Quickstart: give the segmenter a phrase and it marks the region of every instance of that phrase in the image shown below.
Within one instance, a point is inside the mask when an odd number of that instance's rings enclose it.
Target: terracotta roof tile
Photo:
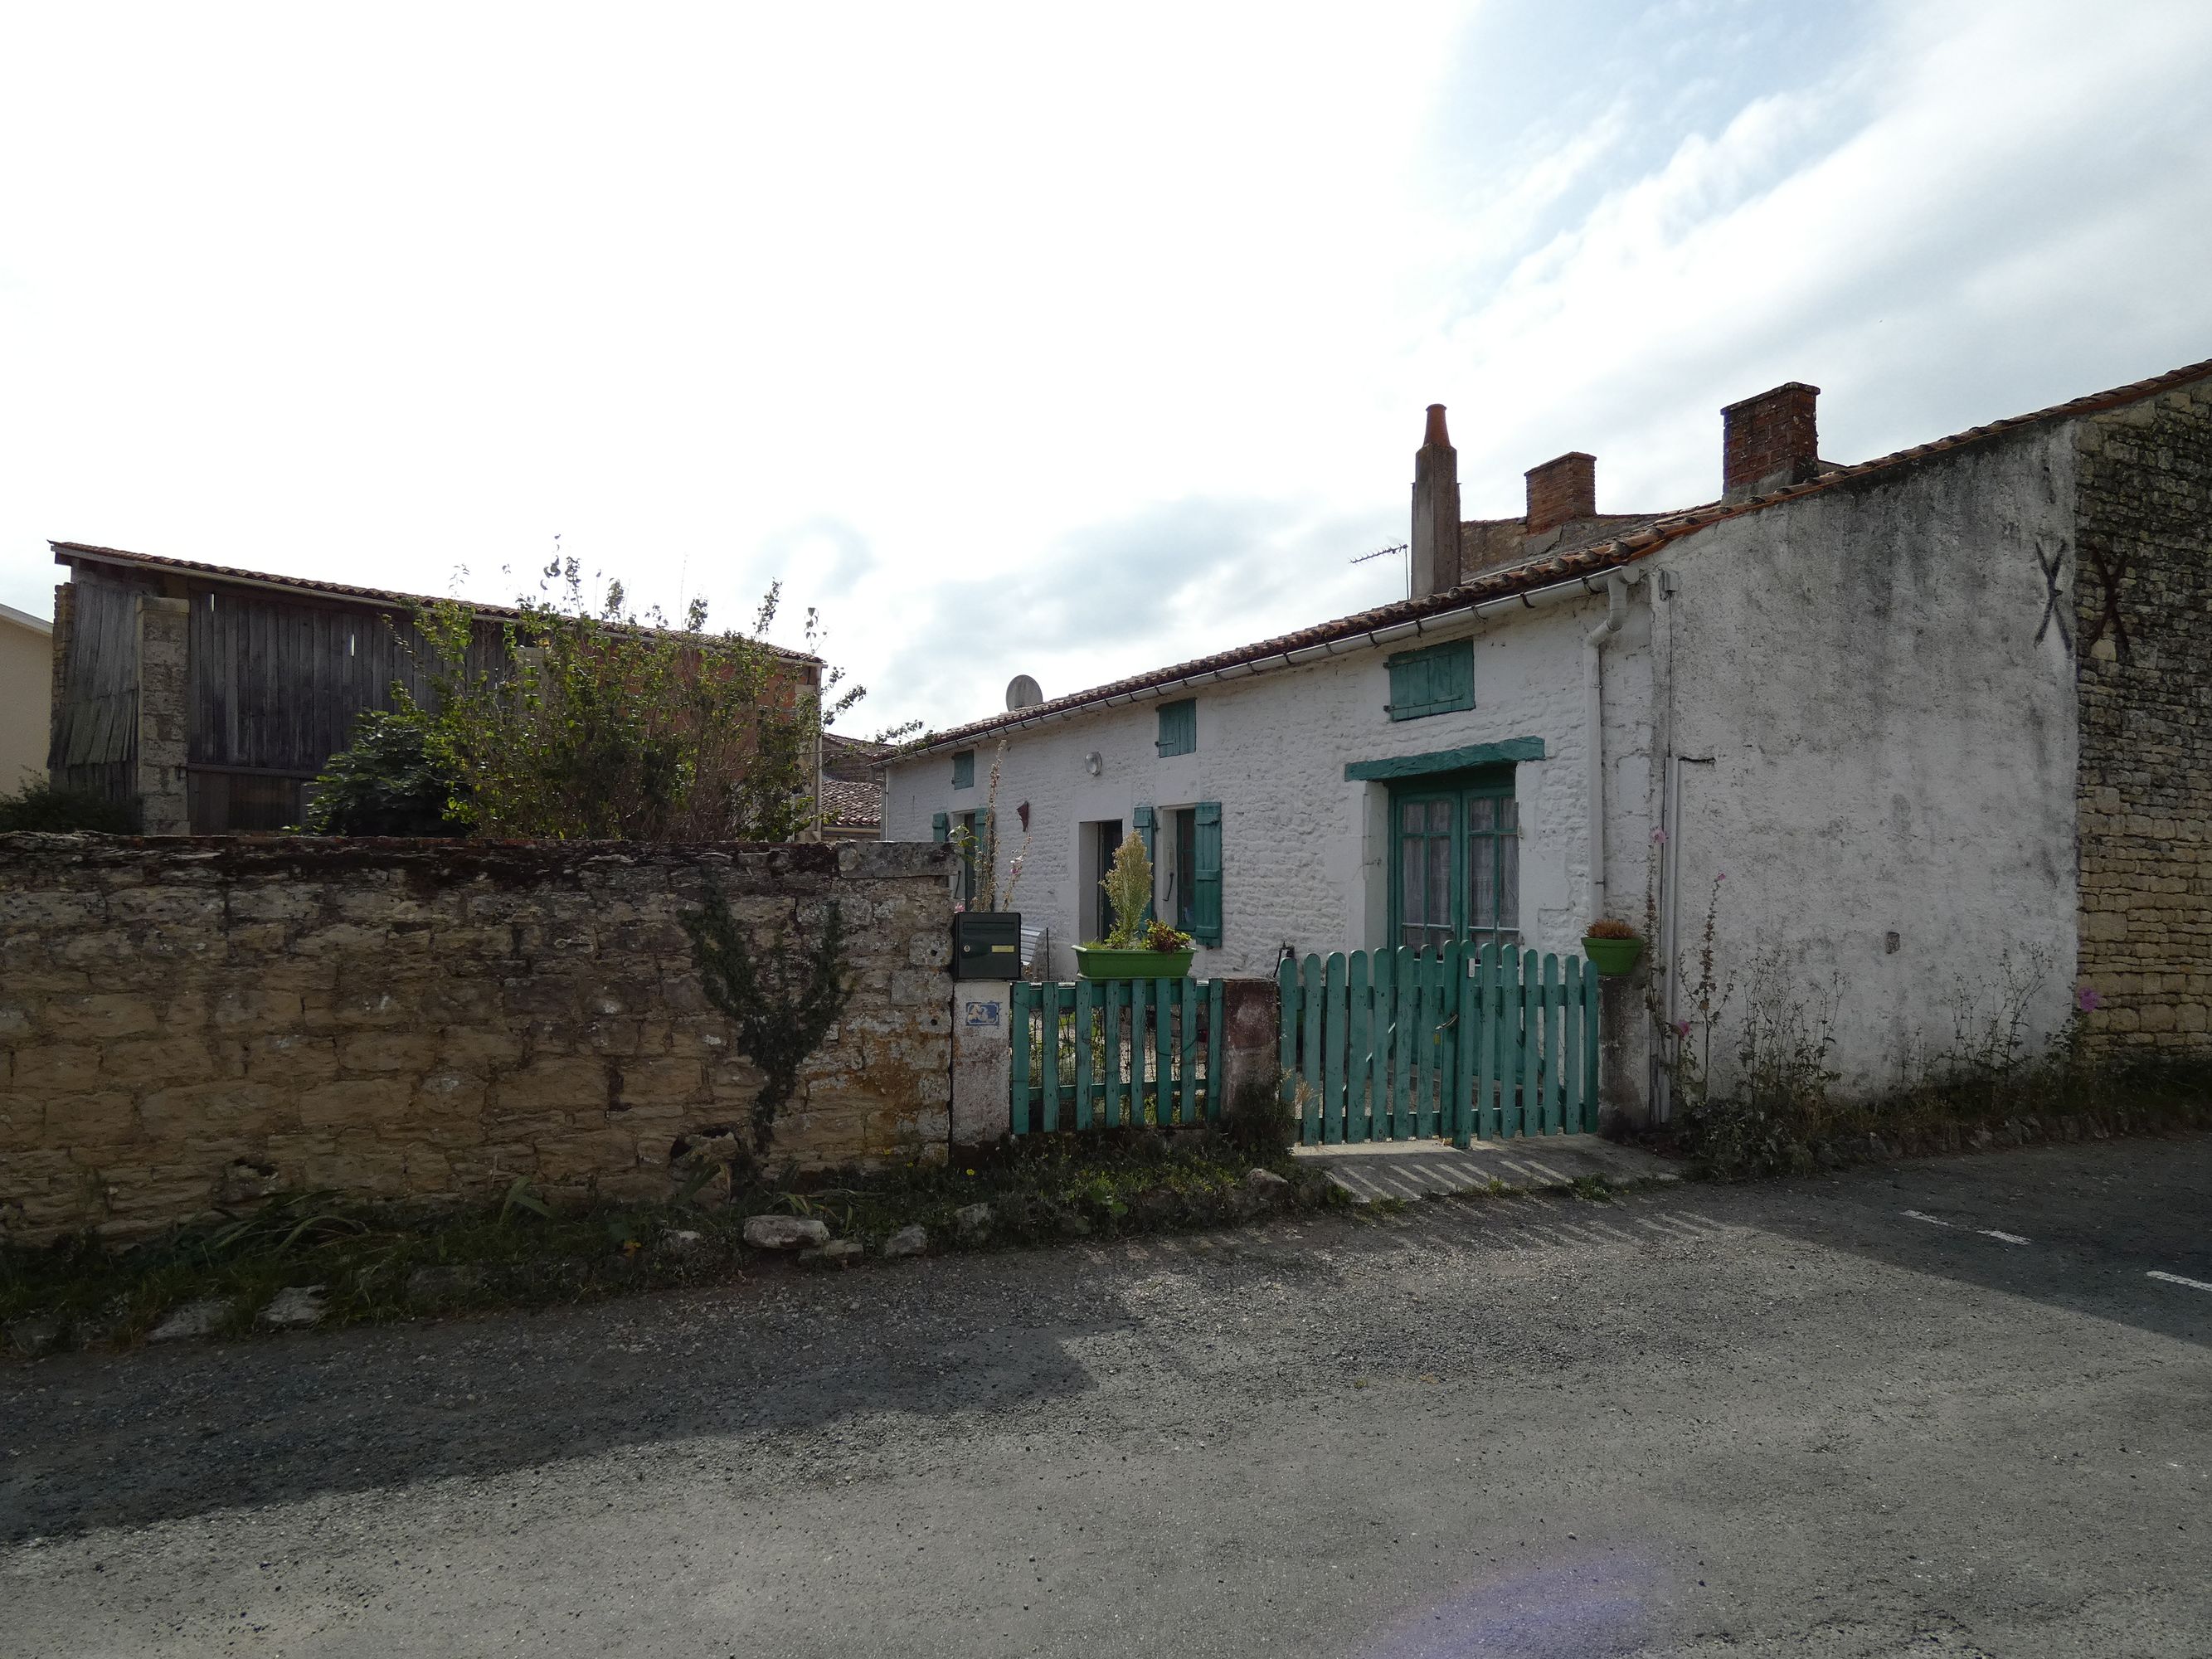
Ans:
[[[1352,639],[1384,629],[1625,566],[1668,544],[1716,524],[2045,422],[2100,413],[2212,375],[2212,358],[2151,378],[1984,425],[1868,461],[1835,468],[1805,482],[1734,503],[1711,502],[1656,519],[1648,528],[1492,571],[1446,592],[1388,605],[967,724],[918,739],[898,752],[904,757],[970,741],[995,731],[1091,706],[1127,700],[1154,689]]]
[[[191,573],[258,586],[302,591],[335,598],[410,609],[440,602],[431,596],[374,589],[319,580],[283,575],[72,542],[48,542],[58,562],[74,564],[79,559],[145,568]],[[470,602],[470,609],[480,617],[513,618],[523,614],[514,607]],[[769,644],[767,648],[778,656],[794,662],[818,663],[817,658]]]

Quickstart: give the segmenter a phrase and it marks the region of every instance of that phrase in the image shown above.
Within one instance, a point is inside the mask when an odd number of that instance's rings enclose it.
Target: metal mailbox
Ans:
[[[1020,977],[1020,915],[1013,912],[962,912],[954,915],[952,973],[960,980],[1014,980]]]

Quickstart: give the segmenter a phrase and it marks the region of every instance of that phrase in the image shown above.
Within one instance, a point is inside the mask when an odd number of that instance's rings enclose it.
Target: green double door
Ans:
[[[1419,951],[1442,948],[1454,942],[1515,944],[1518,942],[1518,825],[1511,766],[1410,780],[1392,787],[1390,799],[1392,834],[1390,938],[1392,945]]]

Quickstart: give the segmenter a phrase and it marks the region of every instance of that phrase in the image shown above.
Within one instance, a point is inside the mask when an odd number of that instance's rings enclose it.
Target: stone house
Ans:
[[[45,618],[0,604],[0,793],[9,793],[45,776],[52,677],[52,626]]]
[[[2202,1050],[2212,994],[2208,825],[2212,815],[2212,362],[1852,465],[1819,457],[1815,387],[1790,383],[1723,410],[1719,498],[1672,513],[1599,513],[1594,458],[1571,453],[1529,471],[1522,517],[1464,522],[1443,408],[1432,408],[1414,470],[1407,599],[932,734],[886,764],[885,839],[935,840],[988,822],[985,781],[1002,744],[995,857],[1025,857],[1018,901],[1027,932],[1051,933],[1050,975],[1073,974],[1067,945],[1103,931],[1098,880],[1119,837],[1134,830],[1153,847],[1158,908],[1198,937],[1200,975],[1269,973],[1281,955],[1492,939],[1565,953],[1595,916],[1618,915],[1655,937],[1639,981],[1652,1017],[1631,1018],[1607,1091],[1634,1111],[1650,1102],[1662,1036],[1697,1013],[1688,992],[1710,905],[1715,962],[1739,996],[1831,1022],[1844,1087],[1874,1092],[1978,1034],[2038,1044],[2084,1004],[2094,1042]]]
[[[234,568],[59,541],[50,545],[71,579],[58,586],[52,647],[52,709],[46,763],[54,782],[140,803],[148,834],[271,831],[300,822],[306,791],[331,754],[348,746],[359,714],[392,707],[395,682],[419,696],[428,692],[413,616],[433,600],[416,595]],[[477,605],[472,667],[504,654],[500,625],[520,614],[507,607]],[[795,690],[817,696],[823,666],[814,656],[776,649]]]

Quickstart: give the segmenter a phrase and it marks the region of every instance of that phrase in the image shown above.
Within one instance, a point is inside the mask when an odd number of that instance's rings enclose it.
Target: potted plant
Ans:
[[[1632,971],[1640,958],[1644,942],[1630,924],[1614,918],[1601,918],[1590,924],[1583,940],[1585,956],[1598,975],[1609,977],[1625,975]]]
[[[1079,975],[1090,980],[1177,979],[1188,974],[1194,955],[1194,939],[1163,921],[1145,920],[1153,893],[1152,867],[1140,836],[1132,830],[1117,848],[1110,874],[1101,883],[1114,915],[1115,926],[1106,939],[1075,947]]]

